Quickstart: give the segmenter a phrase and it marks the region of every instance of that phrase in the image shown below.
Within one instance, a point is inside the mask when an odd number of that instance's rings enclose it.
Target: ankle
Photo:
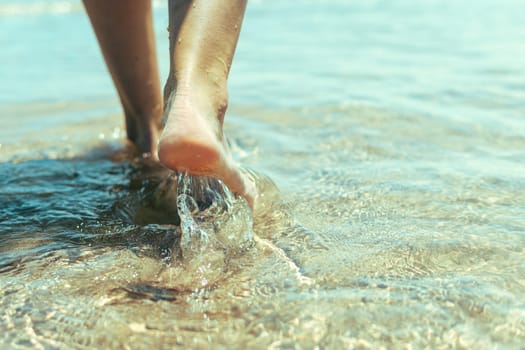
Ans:
[[[216,116],[222,125],[225,113],[228,107],[228,95],[226,83],[218,80],[214,80],[199,78],[190,78],[178,80],[174,78],[169,78],[166,84],[165,91],[165,95],[167,98],[166,108],[169,113],[169,110],[177,100],[182,101],[189,101],[193,106]]]
[[[139,153],[143,154],[147,153],[156,154],[157,144],[161,129],[160,117],[160,113],[155,113],[154,115],[150,115],[147,117],[141,117],[126,115],[126,128],[128,140],[133,143]]]

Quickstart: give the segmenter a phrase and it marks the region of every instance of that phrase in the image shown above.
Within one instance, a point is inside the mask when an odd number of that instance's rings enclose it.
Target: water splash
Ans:
[[[190,258],[196,254],[200,254],[212,247],[219,248],[229,254],[234,254],[249,248],[253,242],[253,223],[252,214],[245,200],[234,196],[228,188],[219,180],[207,177],[196,177],[181,173],[178,177],[178,185],[177,206],[181,222],[181,246],[183,257]]]
[[[176,283],[179,287],[195,289],[205,287],[212,284],[223,276],[229,259],[244,252],[252,246],[254,241],[252,212],[245,200],[236,196],[219,180],[209,177],[191,176],[185,173],[181,173],[177,176],[177,209],[180,220],[180,232],[179,249],[173,249],[179,253],[178,264],[175,264],[166,270],[170,281]]]

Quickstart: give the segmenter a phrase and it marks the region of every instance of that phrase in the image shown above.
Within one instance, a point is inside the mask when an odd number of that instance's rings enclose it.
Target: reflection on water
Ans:
[[[231,196],[217,181],[177,176],[158,165],[126,158],[119,105],[79,2],[26,0],[19,3],[0,0],[0,57],[0,119],[0,348],[294,348],[521,348],[525,342],[525,171],[524,66],[519,59],[525,51],[523,5],[519,0],[424,1],[417,4],[410,0],[353,2],[344,0],[251,1],[231,77],[231,101],[226,124],[232,150],[243,165],[269,177],[251,173],[262,196],[253,218],[243,202]],[[163,5],[156,6],[161,69],[166,70],[166,14]]]

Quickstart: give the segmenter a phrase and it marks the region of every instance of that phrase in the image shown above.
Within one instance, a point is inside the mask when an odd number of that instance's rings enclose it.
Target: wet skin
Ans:
[[[169,1],[170,73],[164,89],[164,101],[161,97],[152,20],[151,0],[137,0],[131,3],[127,0],[85,0],[84,3],[119,95],[125,113],[127,134],[128,138],[142,155],[157,159],[168,168],[194,175],[212,176],[221,180],[234,192],[244,197],[253,209],[257,192],[254,185],[233,159],[223,132],[223,124],[228,102],[227,81],[246,6],[246,0],[231,0]]]

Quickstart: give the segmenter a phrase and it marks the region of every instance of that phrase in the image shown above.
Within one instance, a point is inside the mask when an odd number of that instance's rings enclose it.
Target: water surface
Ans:
[[[212,212],[209,206],[180,201],[176,177],[158,166],[116,156],[125,147],[122,114],[83,9],[78,2],[55,1],[47,2],[1,0],[0,5],[0,121],[0,335],[0,348],[334,348],[521,348],[525,342],[525,66],[520,58],[525,56],[525,6],[519,1],[366,1],[250,1],[231,76],[227,130],[235,155],[243,164],[263,175],[257,178],[266,205],[253,219],[253,231],[247,232],[243,206]],[[213,233],[208,245],[183,245],[178,207],[186,203],[196,226]],[[154,2],[161,74],[167,72],[167,4]]]

